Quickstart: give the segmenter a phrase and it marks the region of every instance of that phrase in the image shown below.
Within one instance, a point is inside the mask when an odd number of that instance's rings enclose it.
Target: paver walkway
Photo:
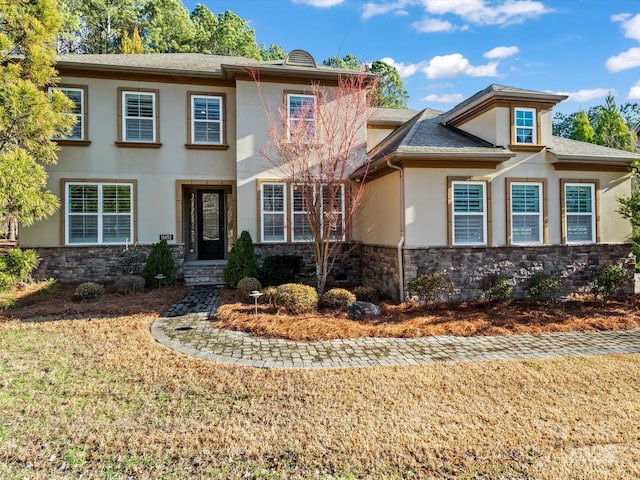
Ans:
[[[199,287],[191,290],[188,296],[155,321],[151,328],[152,333],[157,341],[177,351],[203,359],[252,367],[281,369],[294,368],[337,368],[371,366],[411,365],[447,361],[470,361],[504,359],[524,359],[568,356],[631,353],[640,353],[640,329],[617,332],[578,332],[514,335],[490,337],[486,336],[468,337],[440,336],[402,339],[396,338],[366,338],[309,342],[297,342],[286,340],[255,337],[243,332],[236,332],[212,327],[210,317],[215,311],[219,290],[211,287]]]

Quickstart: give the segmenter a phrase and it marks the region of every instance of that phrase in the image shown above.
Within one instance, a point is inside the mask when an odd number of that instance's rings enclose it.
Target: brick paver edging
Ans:
[[[466,337],[443,336],[412,338],[365,338],[308,342],[297,342],[286,340],[255,337],[243,332],[236,332],[212,327],[210,317],[215,310],[217,290],[210,294],[200,291],[171,308],[175,316],[164,316],[157,319],[151,327],[151,333],[158,342],[172,349],[201,359],[252,367],[275,369],[364,367],[373,366],[413,365],[438,362],[471,361],[506,359],[529,359],[584,355],[640,353],[640,329],[615,332],[564,332],[560,333]]]

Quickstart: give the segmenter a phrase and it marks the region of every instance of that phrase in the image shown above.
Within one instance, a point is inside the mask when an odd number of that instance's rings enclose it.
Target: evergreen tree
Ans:
[[[265,61],[277,60],[281,60],[286,58],[287,54],[280,46],[276,44],[272,44],[267,48],[263,42],[259,48],[261,59]]]
[[[250,58],[261,59],[260,51],[256,42],[255,31],[251,29],[246,21],[228,9],[227,11],[219,14],[217,20],[217,26],[213,35],[213,46],[212,53],[222,55],[240,56]]]
[[[591,125],[588,117],[586,113],[581,109],[575,116],[573,122],[572,130],[570,136],[571,139],[585,142],[590,143],[594,143],[595,137],[595,132]]]
[[[251,236],[248,231],[243,231],[230,252],[226,268],[224,274],[224,279],[230,286],[235,287],[241,279],[248,277],[257,277],[259,270],[257,261]]]
[[[145,7],[145,18],[144,27],[146,31],[146,42],[148,50],[153,53],[175,53],[192,51],[192,44],[196,32],[188,11],[183,5],[181,0],[150,0]]]
[[[50,99],[45,89],[57,82],[57,73],[54,67],[56,37],[62,22],[62,18],[56,7],[56,0],[0,0],[0,85],[0,215],[11,225],[10,232],[14,234],[17,222],[27,225],[53,214],[58,206],[58,200],[46,187],[47,176],[42,164],[54,164],[57,160],[57,144],[50,139],[55,136],[69,133],[75,119],[67,114],[73,105],[61,92],[53,91]]]
[[[141,39],[138,28],[135,27],[131,38],[129,38],[128,32],[124,30],[123,36],[121,42],[121,53],[126,54],[137,54],[144,53],[144,46]]]
[[[214,43],[213,36],[217,26],[217,18],[215,14],[209,10],[209,8],[202,4],[197,4],[192,12],[190,17],[194,27],[194,38],[192,43],[193,51],[200,53],[210,54],[214,53]]]
[[[594,127],[595,133],[595,142],[601,145],[622,150],[631,151],[635,151],[635,144],[637,139],[634,132],[630,131],[618,109],[612,94],[606,97],[605,103],[596,119]]]

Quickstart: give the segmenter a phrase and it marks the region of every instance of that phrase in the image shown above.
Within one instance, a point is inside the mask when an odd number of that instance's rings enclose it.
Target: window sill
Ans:
[[[90,146],[92,142],[88,140],[83,140],[63,139],[58,139],[53,141],[57,144],[61,146],[72,146],[85,147]]]
[[[115,143],[118,147],[123,148],[144,148],[157,149],[162,147],[163,143],[153,142],[133,142],[117,141],[113,143]]]
[[[542,151],[545,147],[545,145],[537,144],[524,144],[514,143],[508,145],[509,150],[513,151],[534,152]]]
[[[225,144],[200,144],[186,143],[185,148],[189,150],[220,150],[220,151],[229,149],[229,145]]]

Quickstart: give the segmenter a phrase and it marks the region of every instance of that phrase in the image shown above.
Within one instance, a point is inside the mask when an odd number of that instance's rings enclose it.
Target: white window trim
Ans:
[[[122,104],[122,142],[141,143],[157,143],[156,132],[157,127],[156,123],[157,111],[157,105],[156,92],[129,90],[122,90],[121,94],[122,94],[121,100]],[[151,96],[152,100],[152,113],[151,117],[127,116],[127,109],[126,96],[128,95]],[[138,139],[132,140],[127,138],[127,119],[137,119],[152,120],[152,140],[147,140]]]
[[[80,108],[80,113],[66,113],[65,116],[72,116],[76,117],[77,121],[76,125],[80,125],[80,137],[65,136],[63,137],[54,137],[57,139],[64,140],[77,141],[81,141],[85,139],[85,88],[72,87],[58,86],[56,87],[49,87],[49,95],[51,95],[51,92],[55,90],[64,93],[65,91],[69,91],[80,92],[80,97],[81,101]]]
[[[521,145],[537,145],[537,114],[536,109],[530,108],[514,108],[514,143]],[[533,125],[531,127],[525,126],[518,126],[517,121],[517,113],[518,111],[528,112],[532,112]],[[518,129],[531,129],[531,134],[532,142],[519,142],[517,132]]]
[[[295,226],[295,216],[302,216],[303,212],[295,210],[294,199],[294,193],[296,185],[291,184],[290,188],[291,194],[291,210],[290,208],[291,216],[291,241],[295,243],[308,243],[313,241],[313,237],[307,238],[296,238],[294,226]],[[331,237],[331,241],[335,241],[344,240],[345,236],[345,224],[344,220],[345,214],[345,190],[344,185],[341,185],[340,190],[340,200],[341,210],[338,212],[341,216],[341,227],[342,235],[338,238],[333,235]],[[326,218],[327,213],[324,209],[324,201],[321,206],[322,210],[321,213],[323,220]],[[316,185],[310,186],[313,188],[315,193]],[[324,194],[320,199],[322,201],[324,198]],[[322,189],[324,190],[325,185],[322,185]],[[306,210],[304,214],[306,217]]]
[[[596,243],[596,194],[596,185],[593,183],[586,183],[588,182],[581,183],[569,182],[564,184],[564,193],[563,191],[564,199],[564,235],[567,244],[591,244]],[[589,187],[591,191],[591,204],[592,210],[590,213],[582,212],[569,213],[567,209],[567,187]],[[573,216],[591,216],[591,227],[592,239],[587,241],[581,240],[578,241],[574,240],[570,240],[568,232],[569,222],[568,220],[570,215]]]
[[[132,238],[134,234],[134,184],[126,182],[117,182],[113,183],[109,182],[65,182],[65,245],[79,246],[88,245],[123,245],[129,243],[133,243],[133,238],[130,239],[126,242],[103,242],[103,218],[104,214],[103,209],[103,186],[128,186],[130,189],[130,205],[131,209],[129,213],[107,213],[106,215],[125,216],[130,215],[130,230]],[[92,213],[71,213],[70,209],[71,195],[70,197],[69,186],[86,185],[98,187],[98,212]],[[83,216],[86,215],[97,215],[98,220],[97,229],[98,242],[70,242],[70,217],[75,216]]]
[[[543,243],[544,234],[543,213],[543,203],[544,187],[542,182],[511,182],[509,185],[510,211],[511,220],[510,225],[511,230],[510,234],[511,238],[511,243],[515,245],[535,245]],[[514,221],[513,223],[514,216],[532,216],[537,214],[532,212],[522,213],[513,211],[513,186],[517,186],[519,185],[532,186],[530,185],[538,186],[539,190],[539,211],[537,212],[538,218],[538,225],[539,237],[536,241],[524,242],[519,242],[514,240]]]
[[[451,212],[452,216],[451,229],[451,237],[452,245],[460,246],[471,245],[487,245],[487,182],[483,181],[463,181],[453,180],[451,183]],[[483,212],[455,212],[455,185],[481,185],[483,194]],[[482,225],[482,241],[478,242],[456,242],[455,234],[456,216],[468,216],[470,215],[476,216],[482,216],[483,220]]]
[[[197,145],[222,145],[224,137],[223,126],[224,115],[223,108],[223,97],[218,95],[200,95],[194,94],[190,95],[191,123],[191,143]],[[220,120],[199,120],[195,118],[195,99],[208,99],[206,100],[217,99],[219,102],[220,116]],[[202,123],[209,123],[218,124],[220,129],[220,142],[203,142],[201,141],[197,142],[195,138],[195,125],[197,122]]]
[[[260,204],[261,226],[261,241],[264,243],[282,243],[287,242],[287,184],[284,182],[262,182],[260,189]],[[282,186],[283,198],[283,210],[279,211],[271,211],[265,212],[264,207],[264,187],[268,185],[273,185]],[[283,240],[265,240],[265,214],[281,214],[283,218]]]
[[[317,125],[317,110],[318,106],[317,101],[317,97],[311,94],[287,93],[287,139],[290,140],[291,138],[290,134],[292,117],[291,116],[291,98],[296,97],[309,98],[313,100],[314,108],[314,115],[312,119],[301,119],[307,122],[313,122],[314,127]],[[317,138],[317,133],[315,127],[313,139]]]

